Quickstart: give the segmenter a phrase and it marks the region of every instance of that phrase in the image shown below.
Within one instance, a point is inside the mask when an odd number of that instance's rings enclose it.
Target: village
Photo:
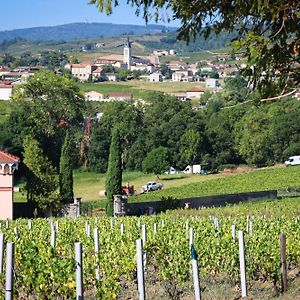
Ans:
[[[78,81],[84,83],[93,83],[98,84],[110,82],[114,82],[129,81],[133,79],[132,72],[137,76],[133,77],[143,82],[155,83],[170,82],[175,84],[179,82],[185,83],[189,83],[184,91],[179,91],[169,92],[169,94],[176,97],[180,100],[184,100],[200,99],[201,95],[206,91],[215,92],[222,89],[222,83],[225,78],[233,77],[244,64],[238,66],[226,63],[226,55],[217,59],[223,63],[219,64],[209,60],[200,62],[193,64],[189,64],[180,59],[176,59],[177,53],[174,49],[166,50],[167,49],[154,50],[149,56],[137,56],[133,55],[132,46],[134,42],[127,37],[124,41],[123,50],[123,54],[109,53],[89,62],[84,62],[68,63],[64,65],[64,69],[71,74]],[[7,100],[11,99],[14,88],[20,84],[26,83],[27,79],[40,70],[46,68],[46,66],[36,65],[38,66],[20,66],[16,67],[0,66],[0,100]],[[109,93],[103,93],[92,90],[85,92],[85,100],[92,101],[109,102],[115,100],[123,101],[133,99],[133,93],[116,92],[113,88]],[[161,63],[159,59],[163,57],[168,57],[173,58],[167,63]],[[125,71],[125,77],[120,76],[120,73]],[[82,51],[89,51],[84,48]],[[191,87],[191,83],[196,85]],[[237,56],[235,59],[240,60]]]

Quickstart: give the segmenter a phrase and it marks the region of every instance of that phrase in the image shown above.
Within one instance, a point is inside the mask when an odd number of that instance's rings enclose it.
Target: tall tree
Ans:
[[[73,145],[72,144],[72,138],[70,133],[69,130],[66,133],[66,134],[62,148],[60,160],[59,181],[60,190],[60,194],[62,203],[69,203],[73,202],[74,195],[73,190],[73,176],[72,153],[72,149],[74,149]]]
[[[198,132],[192,129],[188,129],[182,136],[180,140],[181,145],[180,147],[180,151],[181,159],[184,164],[188,164],[192,165],[194,164],[198,154],[198,158],[199,156],[199,147],[201,142],[201,138]],[[191,168],[191,173],[193,173],[193,168]]]
[[[166,171],[170,168],[169,156],[168,149],[164,147],[159,147],[155,149],[149,152],[149,153],[145,158],[143,161],[142,166],[144,172],[147,173],[152,173],[156,174],[158,179],[159,179],[159,175]]]
[[[231,32],[238,32],[233,44],[236,49],[243,49],[243,54],[248,62],[244,72],[252,81],[253,85],[269,95],[279,91],[273,88],[279,86],[280,92],[287,91],[300,83],[299,61],[300,43],[300,32],[299,28],[300,12],[300,2],[296,0],[249,0],[236,0],[232,1],[224,0],[217,1],[197,0],[193,1],[187,0],[172,1],[168,0],[128,0],[127,3],[137,7],[136,14],[142,13],[146,21],[154,17],[156,21],[160,18],[166,19],[166,12],[166,8],[172,11],[172,17],[167,19],[178,19],[182,22],[179,31],[179,38],[189,41],[191,36],[195,38],[198,33],[207,37],[213,32],[218,34],[225,30]],[[104,11],[108,14],[112,14],[112,7],[119,4],[119,0],[89,0],[89,3],[96,4],[100,11]]]
[[[27,176],[27,182],[26,186],[27,196],[28,201],[37,203],[39,207],[45,209],[45,208],[54,207],[58,206],[60,202],[59,194],[57,193],[58,183],[56,179],[56,171],[49,160],[44,154],[38,142],[33,138],[29,136],[24,138],[24,163],[28,169]]]
[[[122,157],[121,142],[120,129],[116,125],[112,131],[112,136],[109,155],[107,175],[106,176],[106,181],[105,190],[106,188],[107,201],[106,212],[108,216],[112,216],[114,211],[113,210],[113,195],[120,194],[122,191]]]

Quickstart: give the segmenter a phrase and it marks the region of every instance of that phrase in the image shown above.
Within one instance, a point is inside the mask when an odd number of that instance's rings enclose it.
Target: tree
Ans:
[[[161,174],[170,168],[169,157],[168,149],[164,147],[159,147],[150,151],[143,161],[142,166],[144,172],[147,173],[152,173],[156,174],[159,179],[159,177],[160,173]]]
[[[247,66],[244,70],[244,74],[248,76],[252,82],[254,87],[258,87],[263,93],[270,94],[285,91],[300,84],[300,73],[298,67],[300,47],[300,32],[299,28],[300,10],[300,1],[290,0],[262,1],[253,0],[231,1],[226,0],[214,1],[197,0],[193,1],[185,0],[174,1],[166,0],[159,1],[153,0],[129,0],[128,3],[137,7],[136,14],[142,13],[147,23],[153,16],[156,21],[164,14],[166,8],[172,9],[173,14],[170,19],[179,19],[181,23],[178,38],[189,41],[191,37],[196,37],[198,33],[207,37],[212,33],[220,34],[223,30],[238,33],[233,44],[236,50],[243,50],[243,54],[247,59]],[[89,3],[96,4],[100,11],[104,11],[108,14],[112,14],[112,7],[118,4],[118,0],[89,0]]]
[[[72,152],[74,148],[74,147],[72,143],[72,139],[69,131],[67,131],[64,141],[64,143],[62,147],[60,160],[59,179],[60,195],[62,203],[72,203],[74,198],[73,187],[73,173],[72,156]]]
[[[184,164],[189,164],[193,165],[198,154],[199,148],[201,141],[201,140],[200,136],[198,132],[192,129],[188,129],[182,136],[180,140],[181,145],[180,150],[181,159]],[[193,173],[193,171],[191,168],[191,173]]]
[[[121,142],[120,131],[117,125],[116,127],[113,128],[109,154],[108,167],[106,178],[106,185],[105,185],[107,200],[106,212],[108,216],[112,216],[114,211],[113,210],[113,195],[121,194],[122,190],[122,159]]]
[[[236,146],[239,153],[246,161],[250,165],[255,165],[259,167],[264,166],[268,164],[272,164],[274,162],[274,158],[271,150],[272,150],[271,140],[272,136],[271,126],[270,125],[272,116],[267,114],[266,112],[262,110],[253,109],[248,111],[238,123],[236,127],[235,140],[236,138]]]
[[[43,209],[57,207],[60,202],[60,198],[58,192],[57,193],[58,183],[56,177],[56,171],[49,160],[44,154],[38,142],[33,138],[28,136],[24,138],[24,163],[28,169],[27,176],[26,190],[27,192],[27,199],[28,201],[37,203],[39,207]]]
[[[57,168],[59,165],[60,153],[65,129],[63,128],[66,124],[73,128],[80,126],[83,119],[82,112],[85,106],[85,101],[76,83],[72,80],[64,76],[58,75],[51,71],[45,70],[39,72],[28,79],[27,83],[16,90],[14,97],[18,102],[19,110],[24,111],[17,114],[24,119],[19,123],[24,124],[20,133],[23,138],[24,134],[29,134],[36,138],[42,147],[44,152]]]
[[[22,85],[15,93],[15,99],[23,102],[27,99],[28,106],[31,106],[31,114],[27,117],[36,124],[45,135],[49,136],[53,136],[56,130],[61,127],[61,121],[65,121],[70,125],[77,125],[83,120],[82,111],[84,107],[84,99],[77,84],[72,80],[64,76],[57,75],[53,72],[48,70],[43,70],[28,79],[26,84]]]

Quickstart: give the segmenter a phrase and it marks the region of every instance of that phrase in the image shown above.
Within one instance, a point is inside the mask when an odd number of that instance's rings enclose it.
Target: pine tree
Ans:
[[[121,141],[120,132],[118,128],[119,127],[115,127],[112,132],[112,138],[110,148],[108,167],[106,179],[106,189],[107,201],[106,212],[108,216],[113,216],[113,195],[121,193],[122,187],[122,158]]]
[[[69,131],[67,131],[64,142],[63,146],[62,146],[60,162],[59,184],[60,188],[60,194],[62,203],[69,203],[73,202],[74,195],[73,192],[73,169],[71,156],[72,150],[72,139],[70,134]]]

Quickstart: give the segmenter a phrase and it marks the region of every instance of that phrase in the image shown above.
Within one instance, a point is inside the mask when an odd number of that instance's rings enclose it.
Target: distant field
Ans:
[[[184,92],[190,88],[195,87],[204,88],[204,84],[196,82],[195,83],[187,82],[151,82],[140,80],[130,80],[132,81],[112,83],[114,82],[89,83],[81,83],[80,87],[83,92],[92,91],[96,91],[101,93],[106,94],[113,92],[131,92],[135,98],[142,98],[148,95],[150,91],[157,91],[169,93],[174,92]]]

